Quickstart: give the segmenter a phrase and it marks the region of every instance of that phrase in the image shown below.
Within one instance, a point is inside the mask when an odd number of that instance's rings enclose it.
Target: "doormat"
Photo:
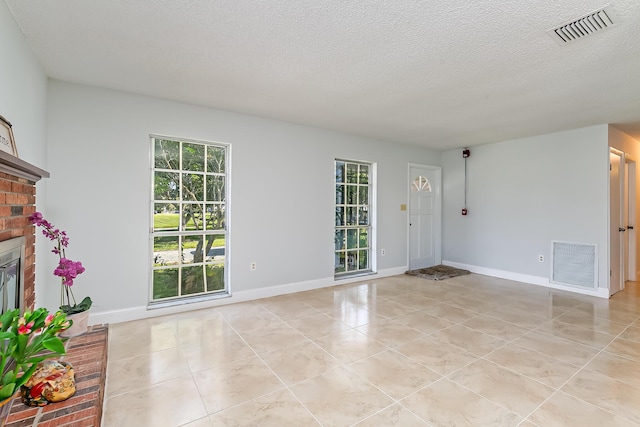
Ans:
[[[470,274],[470,271],[456,268],[444,265],[438,265],[436,266],[408,271],[404,273],[432,280],[442,280],[454,277]]]

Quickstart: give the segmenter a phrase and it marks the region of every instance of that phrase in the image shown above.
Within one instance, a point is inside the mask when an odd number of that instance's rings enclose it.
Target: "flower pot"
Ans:
[[[86,332],[88,327],[89,311],[87,310],[82,312],[74,314],[69,315],[66,317],[74,322],[71,327],[61,332],[60,336],[67,338],[69,338],[81,335]]]
[[[14,395],[0,402],[0,427],[4,427],[11,412],[11,410],[15,395]]]

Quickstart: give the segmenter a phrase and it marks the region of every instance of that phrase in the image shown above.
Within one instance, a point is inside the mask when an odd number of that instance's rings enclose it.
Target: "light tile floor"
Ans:
[[[572,294],[474,274],[437,282],[404,275],[363,281],[358,283],[110,326],[109,360],[103,426],[176,426],[201,427],[224,426],[569,426],[640,426],[640,284],[633,283],[609,300]]]

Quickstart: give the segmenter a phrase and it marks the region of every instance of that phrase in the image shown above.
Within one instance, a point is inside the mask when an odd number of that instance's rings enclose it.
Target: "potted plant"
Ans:
[[[39,308],[32,312],[27,310],[22,317],[19,309],[13,309],[0,315],[0,372],[2,376],[0,380],[0,425],[3,425],[11,409],[12,398],[20,388],[33,374],[39,362],[49,358],[54,358],[65,354],[65,350],[62,340],[57,335],[70,324],[65,315],[61,310],[51,315],[46,308]]]
[[[70,337],[82,334],[87,331],[88,317],[88,310],[91,308],[92,302],[91,298],[87,296],[78,304],[72,290],[74,279],[86,270],[79,261],[73,261],[66,257],[65,250],[69,244],[69,239],[65,231],[62,231],[56,228],[44,218],[40,212],[35,212],[28,219],[35,225],[43,228],[42,233],[48,238],[55,243],[52,252],[59,256],[59,261],[58,266],[54,269],[53,274],[61,278],[61,298],[60,309],[73,322],[72,326],[61,334],[66,337]]]

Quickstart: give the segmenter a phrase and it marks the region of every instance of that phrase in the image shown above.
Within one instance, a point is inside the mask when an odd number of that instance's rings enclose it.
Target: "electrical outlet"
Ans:
[[[255,271],[256,269],[256,262],[252,262],[250,265],[250,269],[251,271]]]
[[[539,259],[538,257],[539,262],[542,262],[540,263],[544,262],[544,255],[539,255]]]
[[[385,256],[386,255],[386,251],[385,249],[381,249],[381,256]]]

